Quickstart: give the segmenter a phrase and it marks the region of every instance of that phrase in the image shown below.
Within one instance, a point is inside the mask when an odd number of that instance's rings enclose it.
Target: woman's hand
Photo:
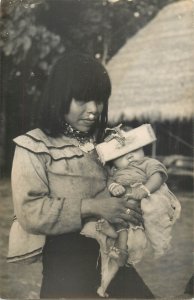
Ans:
[[[109,198],[87,199],[82,200],[82,204],[81,211],[82,217],[94,216],[99,218],[103,218],[110,222],[111,223],[118,223],[124,225],[122,226],[126,226],[129,221],[135,225],[139,225],[143,223],[143,220],[141,212],[140,203],[139,203],[135,201],[128,201],[127,197],[122,198],[110,197]]]

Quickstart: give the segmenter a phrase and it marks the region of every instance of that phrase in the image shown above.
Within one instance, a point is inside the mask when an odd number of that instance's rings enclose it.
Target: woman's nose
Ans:
[[[94,101],[91,101],[87,102],[87,112],[89,113],[93,113],[94,114],[98,112],[98,107],[96,102]]]

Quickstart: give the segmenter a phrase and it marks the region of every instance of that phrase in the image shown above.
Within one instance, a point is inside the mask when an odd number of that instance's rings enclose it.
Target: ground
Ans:
[[[186,284],[193,272],[193,259],[192,255],[193,247],[193,207],[194,201],[192,192],[186,192],[176,191],[176,195],[181,202],[182,210],[181,217],[177,222],[173,230],[172,247],[171,251],[164,257],[157,261],[153,261],[153,256],[151,252],[147,253],[145,258],[136,268],[157,298],[175,298],[184,299],[192,297],[188,295],[183,295]],[[0,208],[0,252],[0,298],[34,299],[38,300],[41,280],[41,263],[38,263],[29,265],[7,264],[6,259],[9,229],[12,222],[13,211],[11,197],[10,180],[5,179],[0,181],[0,199],[1,203]]]

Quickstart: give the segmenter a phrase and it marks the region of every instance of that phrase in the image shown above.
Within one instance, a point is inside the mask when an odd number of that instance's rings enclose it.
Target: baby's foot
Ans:
[[[109,297],[108,293],[106,293],[102,287],[99,287],[97,291],[97,293],[100,297],[107,298]]]
[[[113,258],[117,260],[119,258],[119,254],[120,252],[118,248],[113,246],[112,248],[111,246],[109,253],[109,257]]]
[[[109,222],[104,219],[101,219],[97,221],[96,226],[96,231],[99,231],[107,236],[112,237],[110,238],[116,239],[118,235],[116,231],[114,229],[109,223]]]
[[[128,257],[128,253],[127,250],[116,248],[118,247],[111,247],[109,253],[109,257],[110,257],[116,260],[118,264],[120,267],[125,265],[127,262]]]

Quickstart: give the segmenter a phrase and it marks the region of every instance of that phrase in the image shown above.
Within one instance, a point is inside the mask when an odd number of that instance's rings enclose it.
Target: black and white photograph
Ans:
[[[194,59],[194,0],[0,0],[0,299],[146,299],[194,299],[194,212],[193,173]]]

